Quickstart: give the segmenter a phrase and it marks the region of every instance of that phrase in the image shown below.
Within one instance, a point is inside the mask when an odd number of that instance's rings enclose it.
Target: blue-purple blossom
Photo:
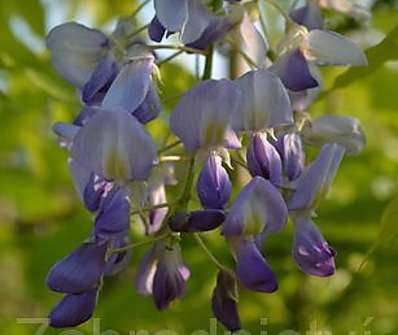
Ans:
[[[289,15],[292,20],[297,23],[304,26],[309,30],[318,29],[322,29],[324,24],[324,20],[319,4],[313,1],[309,1],[306,5],[291,11]]]
[[[212,309],[214,314],[220,323],[221,322],[229,331],[236,331],[241,329],[241,325],[239,316],[237,308],[238,294],[238,289],[235,277],[233,274],[226,270],[220,270],[217,277],[217,283],[212,295]]]
[[[241,91],[242,95],[242,107],[234,110],[232,121],[232,126],[235,131],[262,131],[268,128],[272,128],[291,124],[293,122],[292,111],[288,93],[281,81],[275,74],[267,70],[263,69],[249,72],[235,80]]]
[[[279,152],[280,156],[282,160],[283,171],[285,175],[289,181],[293,181],[297,179],[301,175],[304,170],[305,158],[305,154],[301,138],[297,133],[291,132],[293,133],[282,134],[278,139],[276,146]]]
[[[108,256],[104,270],[104,276],[114,276],[125,268],[128,264],[131,259],[132,254],[132,250],[131,249],[121,252],[114,253]],[[129,244],[130,240],[128,236],[122,236],[115,239],[110,242],[110,248],[113,249],[124,248]]]
[[[249,146],[247,150],[247,164],[249,171],[252,176],[259,176],[265,179],[270,180],[270,182],[277,186],[282,184],[282,165],[281,158],[278,152],[274,146],[268,141],[266,133],[254,133],[251,137]]]
[[[88,242],[90,243],[85,243],[79,247],[69,255],[55,264],[51,269],[47,278],[47,285],[53,290],[59,292],[73,294],[79,294],[90,290],[98,285],[103,273],[105,266],[105,257],[107,249],[106,243],[98,243]]]
[[[98,293],[97,288],[93,288],[80,294],[69,294],[64,297],[52,310],[49,316],[49,325],[54,328],[61,328],[74,327],[79,325],[85,322],[91,318],[94,312],[96,306]]]
[[[225,219],[225,215],[222,210],[212,209],[206,209],[208,210],[195,211],[188,213],[179,213],[169,219],[169,225],[170,229],[176,232],[198,232],[209,231],[218,228],[223,223]]]
[[[198,196],[203,207],[209,209],[223,209],[227,203],[231,194],[232,186],[227,172],[222,165],[222,158],[216,154],[211,154],[208,158],[199,176],[197,183],[197,190]]]
[[[297,264],[302,271],[310,275],[323,277],[332,276],[335,272],[335,262],[334,258],[336,253],[328,244],[323,237],[317,226],[312,221],[310,217],[304,216],[295,217],[295,229],[293,249],[293,256]]]
[[[94,115],[87,124],[80,129],[73,142],[71,158],[86,169],[108,180],[116,180],[122,182],[129,180],[144,180],[148,178],[152,167],[156,160],[156,148],[150,136],[139,122],[133,116],[121,111],[102,110]]]
[[[190,271],[184,264],[182,260],[180,248],[178,244],[171,245],[167,245],[167,241],[162,241],[156,243],[152,249],[145,255],[140,264],[136,279],[136,285],[139,292],[145,295],[152,295],[156,306],[160,310],[164,310],[176,299],[180,297],[184,294],[186,287],[186,283],[190,276]]]
[[[284,54],[273,64],[272,69],[281,79],[286,88],[294,92],[301,91],[317,87],[318,83],[311,73],[309,66],[305,57],[300,49],[297,49],[290,52]]]
[[[97,239],[107,241],[117,237],[124,236],[128,233],[130,226],[130,204],[125,189],[116,187],[106,196],[96,217],[95,222],[94,234]]]
[[[345,151],[343,147],[337,144],[328,144],[323,146],[317,158],[305,171],[298,180],[296,190],[289,202],[289,210],[296,210],[315,209],[327,194],[335,177],[337,170],[344,155]]]
[[[281,230],[287,222],[288,212],[285,202],[277,188],[268,181],[261,177],[256,176],[243,188],[234,202],[229,211],[222,230],[223,235],[227,237],[240,236],[254,236],[263,232],[266,226],[268,231],[276,232]]]
[[[234,149],[240,148],[241,145],[238,138],[231,128],[229,122],[232,116],[240,110],[241,100],[241,94],[237,85],[228,80],[206,80],[196,86],[183,96],[170,118],[170,126],[175,135],[179,137],[187,150],[194,151],[201,148],[206,149],[220,147],[224,147]]]
[[[237,260],[236,272],[239,280],[245,287],[253,291],[269,293],[275,292],[278,288],[278,285],[276,277],[270,266],[260,252],[254,240],[241,238],[236,248]]]

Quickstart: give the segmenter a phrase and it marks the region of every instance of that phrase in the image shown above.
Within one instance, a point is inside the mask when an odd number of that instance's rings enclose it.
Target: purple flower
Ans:
[[[268,180],[275,185],[282,185],[282,165],[280,156],[278,152],[274,146],[268,141],[266,133],[254,133],[251,137],[249,146],[247,152],[247,163],[249,171],[252,176],[260,176]]]
[[[85,205],[87,209],[93,212],[97,211],[101,204],[103,199],[112,188],[113,184],[108,182],[105,180],[97,176],[92,172],[90,178],[84,189],[83,196],[83,200]]]
[[[205,210],[199,211],[194,211],[190,213],[179,213],[174,216],[170,218],[169,225],[172,230],[178,232],[196,232],[209,231],[217,228],[223,223],[225,219],[225,215],[222,210],[212,209]]]
[[[106,35],[97,30],[88,28],[83,25],[73,22],[68,22],[52,29],[48,35],[46,43],[51,54],[51,58],[54,66],[61,75],[75,86],[82,89],[93,75],[96,70],[102,72],[103,68],[99,70],[97,65],[110,54],[110,44]]]
[[[213,291],[212,300],[212,309],[214,314],[219,321],[229,330],[233,332],[238,331],[241,327],[240,320],[237,308],[238,294],[238,290],[236,281],[235,276],[228,271],[224,270],[220,270],[217,277],[217,285]]]
[[[79,325],[85,322],[91,318],[93,314],[97,301],[97,297],[98,293],[97,288],[94,288],[80,294],[68,294],[54,307],[49,316],[49,325],[54,328],[61,328],[74,327]]]
[[[105,257],[107,249],[106,243],[93,243],[89,242],[82,245],[65,258],[61,260],[52,267],[47,277],[47,285],[54,291],[72,294],[79,294],[87,291],[97,286],[103,274],[105,263]]]
[[[98,213],[95,220],[95,225],[94,234],[97,239],[108,241],[121,236],[125,236],[128,232],[130,227],[130,204],[127,195],[126,190],[122,188],[114,188],[107,196],[104,200]]]
[[[231,194],[232,186],[227,172],[222,165],[222,158],[216,154],[211,154],[208,158],[206,163],[199,176],[197,184],[197,188],[198,196],[203,207],[209,209],[223,209],[227,203]]]
[[[272,67],[272,69],[281,79],[286,88],[294,92],[307,90],[318,86],[318,82],[311,74],[309,66],[305,57],[300,49],[297,49],[290,52],[283,54]]]
[[[318,29],[322,29],[324,25],[324,21],[321,10],[318,4],[313,2],[314,1],[309,1],[307,5],[296,9],[291,12],[289,16],[295,22],[306,27],[309,30]]]
[[[268,231],[272,232],[276,232],[281,230],[287,222],[288,214],[287,208],[283,198],[279,191],[269,181],[257,176],[252,179],[242,190],[231,207],[223,226],[222,234],[227,237],[240,236],[254,236],[263,232],[266,226]]]
[[[301,138],[297,133],[288,133],[279,137],[278,141],[276,146],[279,152],[282,159],[283,171],[284,173],[290,181],[296,180],[302,173],[304,169],[305,159],[305,154],[302,143]]]
[[[162,241],[157,243],[142,260],[138,272],[136,280],[136,285],[140,293],[145,295],[152,294],[156,307],[160,310],[164,310],[169,306],[171,302],[180,297],[184,294],[186,287],[186,283],[190,275],[190,271],[183,263],[181,256],[181,251],[178,244],[171,245],[167,245],[167,242]]]
[[[235,81],[242,93],[242,103],[241,108],[235,109],[232,120],[232,126],[235,131],[263,131],[264,129],[287,125],[293,123],[292,110],[287,90],[286,89],[279,78],[273,73],[265,69],[246,73]]]
[[[275,292],[278,288],[277,278],[269,265],[261,254],[253,239],[247,239],[241,238],[236,249],[237,257],[237,264],[236,271],[239,281],[247,288],[254,291],[270,293]]]
[[[74,139],[72,149],[72,158],[77,164],[101,177],[110,180],[117,180],[123,183],[129,180],[144,180],[148,178],[152,167],[156,159],[156,149],[150,136],[140,123],[133,116],[123,112],[106,110],[101,110],[94,115],[87,124],[80,129]]]
[[[119,109],[132,114],[143,123],[147,122],[157,117],[160,112],[160,102],[155,88],[152,82],[151,75],[155,68],[155,59],[153,55],[149,53],[144,53],[140,52],[138,56],[132,56],[121,68],[119,73],[116,77],[106,94],[101,105],[104,109],[117,110]]]
[[[297,264],[302,271],[310,275],[323,277],[332,276],[335,272],[335,263],[334,258],[336,253],[327,243],[319,230],[309,217],[304,216],[295,218],[295,231],[293,249],[293,256]]]
[[[337,144],[327,144],[329,145],[324,145],[316,160],[308,167],[298,180],[296,190],[289,202],[289,210],[294,210],[315,209],[327,194],[330,188],[345,151],[343,147]]]
[[[163,38],[166,33],[166,28],[161,24],[156,15],[155,15],[151,21],[149,26],[148,28],[148,32],[150,39],[156,42],[161,42]]]
[[[170,118],[170,126],[175,135],[179,137],[187,150],[194,151],[200,148],[206,148],[225,147],[235,149],[240,148],[241,145],[236,135],[232,130],[229,122],[233,114],[239,110],[241,99],[241,95],[239,89],[236,84],[228,80],[206,80],[196,86],[183,96]]]

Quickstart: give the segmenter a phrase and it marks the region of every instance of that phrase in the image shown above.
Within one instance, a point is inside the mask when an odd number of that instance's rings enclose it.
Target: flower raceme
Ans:
[[[258,23],[239,0],[206,2],[199,0],[154,0],[155,16],[147,27],[136,29],[131,18],[121,19],[111,35],[71,21],[54,28],[48,33],[47,44],[55,69],[79,91],[82,107],[71,123],[58,122],[52,127],[61,144],[69,153],[68,163],[77,193],[84,206],[94,217],[91,234],[82,244],[52,267],[47,278],[49,289],[65,295],[49,314],[50,326],[60,328],[77,326],[91,318],[102,290],[104,277],[115,275],[127,266],[135,249],[142,244],[150,247],[140,263],[135,280],[138,291],[144,295],[150,295],[159,311],[168,308],[183,296],[188,287],[190,271],[183,260],[182,240],[191,234],[218,270],[211,301],[213,313],[228,330],[235,331],[242,327],[238,311],[239,285],[256,292],[272,293],[278,289],[277,273],[271,268],[272,258],[263,251],[267,240],[284,229],[290,215],[294,230],[292,257],[300,270],[310,275],[324,277],[335,274],[335,254],[313,221],[318,207],[330,189],[344,154],[357,155],[363,150],[366,140],[359,120],[341,115],[325,115],[312,120],[309,109],[323,87],[319,65],[366,65],[366,57],[358,45],[342,35],[329,31],[322,10],[327,7],[359,18],[359,9],[342,1],[308,0],[301,8],[292,8],[286,13],[278,6],[286,21],[286,34],[277,50],[272,49]],[[169,118],[170,135],[177,141],[157,148],[160,138],[153,138],[146,126],[161,114],[166,119],[158,92],[159,67],[184,52],[206,56],[204,78],[182,95]],[[237,77],[216,80],[211,78],[212,52],[218,46],[220,51],[237,52],[247,64]],[[230,269],[208,248],[202,237],[201,232],[221,234],[229,247],[236,264]],[[146,29],[151,41],[160,42],[174,33],[181,43],[176,45],[148,44],[143,33]],[[131,222],[142,225],[146,240],[132,243]],[[176,55],[160,61],[155,51],[158,47],[177,49]],[[306,161],[306,145],[320,147],[318,155],[311,163]],[[181,195],[169,191],[169,185],[181,184]],[[191,162],[183,179],[180,174],[187,159]],[[193,208],[193,186],[196,190],[198,208]],[[241,168],[250,172],[242,175]]]

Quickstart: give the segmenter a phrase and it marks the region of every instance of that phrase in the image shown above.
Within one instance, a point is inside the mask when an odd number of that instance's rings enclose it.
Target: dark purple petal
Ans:
[[[90,104],[92,100],[96,95],[99,92],[105,88],[109,88],[110,85],[115,78],[118,72],[118,68],[115,61],[113,56],[109,55],[101,60],[98,64],[90,78],[87,82],[83,87],[82,92],[82,99],[85,103]]]
[[[69,255],[54,265],[51,269],[47,277],[47,285],[54,291],[73,294],[78,294],[89,290],[98,285],[99,282],[104,270],[105,264],[105,257],[107,249],[107,244],[85,243],[74,251]]]
[[[95,113],[99,109],[96,107],[88,106],[84,106],[84,107],[78,115],[73,122],[74,125],[81,127],[83,127],[87,122]]]
[[[108,240],[125,234],[129,231],[130,223],[130,205],[125,189],[116,189],[111,191],[104,201],[100,211],[97,216],[95,222],[95,236],[101,239]]]
[[[305,154],[302,143],[301,138],[297,133],[289,133],[283,135],[279,137],[276,146],[282,158],[283,167],[283,171],[290,181],[296,180],[302,173],[304,169],[305,159]]]
[[[215,154],[211,154],[207,160],[207,161],[199,176],[197,183],[197,190],[198,196],[203,207],[209,209],[223,209],[227,203],[231,194],[232,186],[227,172],[222,165],[222,158]]]
[[[251,138],[249,146],[247,152],[247,162],[248,168],[252,176],[260,176],[268,180],[275,185],[282,185],[282,165],[280,156],[278,152],[275,148],[267,139],[267,135],[264,133],[255,133]]]
[[[186,22],[188,14],[188,0],[155,0],[154,5],[157,17],[160,23],[169,31],[177,32],[181,30],[183,26]]]
[[[306,59],[300,50],[296,48],[296,50],[284,54],[273,66],[286,88],[290,90],[295,92],[317,87],[318,83],[316,79],[312,76]]]
[[[161,111],[161,104],[160,99],[157,93],[155,88],[151,85],[148,90],[147,96],[145,98],[143,102],[132,114],[143,124],[145,124],[158,117]]]
[[[195,211],[188,213],[180,213],[171,218],[169,222],[169,225],[172,230],[178,232],[196,232],[209,231],[217,228],[223,223],[225,219],[225,215],[223,211],[219,210],[211,209],[207,209],[209,210]]]
[[[83,196],[84,203],[87,209],[94,212],[98,210],[100,206],[102,200],[104,196],[111,188],[112,184],[101,178],[92,173],[88,183],[84,189]]]
[[[54,328],[61,328],[74,327],[79,325],[85,322],[91,318],[93,314],[97,301],[97,297],[98,293],[96,288],[95,288],[88,291],[78,295],[72,295],[74,294],[67,295],[54,307],[49,316],[49,325]]]
[[[155,15],[153,19],[152,19],[148,28],[149,37],[150,37],[152,41],[159,42],[161,42],[166,32],[166,30],[164,26],[160,23],[156,15]]]
[[[335,272],[335,262],[334,257],[336,253],[328,244],[317,227],[310,218],[303,217],[297,219],[295,223],[295,234],[293,248],[293,256],[297,264],[302,271],[310,275],[323,277],[332,276]]]
[[[237,308],[237,286],[236,281],[233,275],[227,272],[222,270],[218,274],[216,287],[213,292],[212,299],[212,309],[214,314],[218,320],[220,322],[229,330],[233,332],[241,329],[240,319]]]
[[[324,20],[319,5],[309,2],[309,4],[305,6],[299,8],[291,12],[289,16],[295,22],[306,27],[309,30],[318,29],[322,29],[324,25]]]
[[[253,240],[247,240],[241,239],[237,252],[237,264],[236,273],[241,283],[249,289],[254,291],[271,293],[276,291],[278,289],[278,285],[275,274],[264,258],[261,254]]]

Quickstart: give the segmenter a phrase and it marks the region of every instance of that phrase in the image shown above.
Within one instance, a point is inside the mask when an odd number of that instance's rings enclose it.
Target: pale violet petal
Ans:
[[[99,31],[74,22],[68,22],[52,29],[48,34],[46,42],[47,46],[50,51],[52,61],[55,67],[60,74],[74,85],[80,88],[88,81],[100,60],[106,53],[108,49],[108,38],[103,33]]]
[[[75,138],[72,149],[72,158],[90,171],[95,173],[109,180],[116,180],[124,182],[128,180],[142,180],[147,179],[156,158],[156,148],[150,136],[139,122],[132,116],[126,113],[120,112],[114,112],[102,111],[95,114],[90,120],[79,132]]]
[[[102,106],[108,109],[121,109],[127,112],[134,112],[143,102],[148,92],[151,82],[151,75],[154,64],[154,56],[149,56],[146,58],[133,60],[124,65],[115,80],[112,84],[103,101]]]
[[[188,19],[186,23],[183,28],[181,36],[181,41],[185,44],[189,44],[199,39],[205,31],[207,27],[211,24],[212,16],[204,4],[201,3],[201,1],[194,1],[190,0],[192,1],[188,1]]]
[[[154,4],[156,12],[157,17],[159,21],[168,31],[172,32],[176,32],[181,30],[183,26],[187,19],[188,13],[188,0],[154,0]]]
[[[366,56],[361,48],[351,40],[348,38],[335,32],[315,29],[308,33],[308,50],[309,56],[315,60],[318,64],[325,65],[342,65],[365,66],[368,64]]]
[[[203,148],[222,146],[226,145],[226,137],[230,135],[229,130],[229,121],[233,113],[239,108],[241,96],[237,85],[230,81],[226,80],[208,80],[200,83],[183,96],[170,118],[170,125],[172,130],[182,141],[187,149],[191,151]]]
[[[262,70],[252,71],[247,73],[236,80],[236,82],[241,90],[242,94],[242,108],[235,110],[232,121],[232,126],[235,131],[260,131],[269,128],[291,124],[293,122],[292,109],[287,91],[280,79],[273,73],[267,70],[263,69]]]

